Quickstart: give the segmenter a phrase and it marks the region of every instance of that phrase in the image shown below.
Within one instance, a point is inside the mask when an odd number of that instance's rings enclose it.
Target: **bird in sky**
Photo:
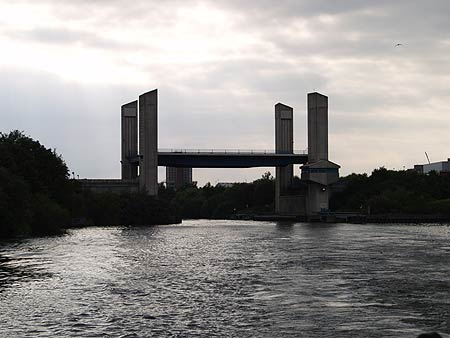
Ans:
[[[403,44],[402,43],[398,43],[394,46],[396,47],[403,46]]]

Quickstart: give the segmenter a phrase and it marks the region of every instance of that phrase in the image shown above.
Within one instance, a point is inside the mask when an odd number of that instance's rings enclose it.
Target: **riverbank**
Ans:
[[[364,224],[368,223],[377,224],[389,223],[402,224],[413,224],[436,223],[450,223],[450,217],[445,215],[419,215],[397,214],[367,215],[355,213],[335,212],[330,212],[317,215],[307,218],[306,216],[265,214],[266,215],[258,215],[240,214],[234,215],[227,219],[240,220],[267,221],[281,221],[306,222],[341,223]]]
[[[70,225],[63,227],[66,229],[72,229],[89,227],[98,226],[102,227],[103,226],[134,226],[138,227],[143,226],[166,225],[173,224],[180,224],[184,220],[180,217],[175,215],[168,215],[159,218],[157,222],[153,219],[150,223],[134,224],[124,224],[120,223],[106,224],[96,224],[90,219],[82,217],[80,218],[72,218]]]

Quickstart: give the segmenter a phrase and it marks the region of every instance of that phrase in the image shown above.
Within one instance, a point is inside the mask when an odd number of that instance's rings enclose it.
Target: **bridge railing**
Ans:
[[[241,149],[190,149],[168,148],[158,149],[158,152],[175,153],[188,153],[209,154],[276,154],[275,150],[263,150]],[[307,155],[307,149],[303,150],[294,150],[294,154],[301,155]]]

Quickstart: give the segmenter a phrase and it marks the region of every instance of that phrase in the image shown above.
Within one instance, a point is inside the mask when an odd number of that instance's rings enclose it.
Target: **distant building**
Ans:
[[[419,165],[414,165],[414,169],[412,169],[418,173],[423,174],[423,169],[424,165],[418,164]]]
[[[414,165],[414,170],[419,173],[423,174],[427,174],[433,171],[443,176],[445,176],[449,175],[450,171],[450,158],[448,158],[447,161],[435,162],[434,163]]]
[[[166,187],[171,188],[176,190],[181,188],[185,186],[189,186],[193,184],[192,177],[192,168],[184,168],[170,167],[166,167]]]

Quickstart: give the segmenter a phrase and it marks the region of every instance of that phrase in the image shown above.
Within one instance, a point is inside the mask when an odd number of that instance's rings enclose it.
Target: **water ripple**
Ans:
[[[266,222],[207,221],[187,221],[182,224],[149,228],[130,228],[122,227],[77,229],[64,236],[26,240],[17,244],[5,243],[0,246],[0,337],[140,337],[161,336],[176,337],[284,337],[415,337],[419,332],[435,330],[450,334],[450,264],[448,260],[450,232],[448,226],[426,226],[279,224]]]

